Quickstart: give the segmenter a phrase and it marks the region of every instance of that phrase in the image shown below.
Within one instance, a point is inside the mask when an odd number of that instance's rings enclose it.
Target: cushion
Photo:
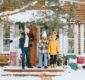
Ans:
[[[71,69],[76,70],[78,69],[78,65],[75,63],[71,63],[73,64],[69,64],[71,68]]]
[[[69,64],[72,63],[77,63],[77,59],[74,59],[70,58],[69,60]]]
[[[66,56],[68,63],[70,63],[69,66],[72,68],[70,69],[77,70],[78,67],[77,62],[77,56],[74,54],[70,55],[72,54],[70,54]],[[69,62],[69,61],[70,61],[71,62]]]
[[[70,54],[66,56],[67,60],[69,61],[70,58],[75,59],[78,57],[74,54],[75,55],[70,55]]]
[[[0,62],[5,62],[9,61],[9,56],[7,55],[0,55]]]
[[[83,64],[84,62],[84,58],[82,57],[77,57],[77,63],[79,64]]]

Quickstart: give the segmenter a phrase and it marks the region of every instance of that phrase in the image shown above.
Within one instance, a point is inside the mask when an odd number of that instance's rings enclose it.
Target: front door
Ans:
[[[32,44],[30,48],[30,61],[33,66],[37,65],[36,64],[36,50],[37,38],[37,34],[36,36],[37,32],[37,28],[33,25],[30,25],[29,30],[30,28],[30,33],[33,34],[34,38],[34,40],[30,42]]]

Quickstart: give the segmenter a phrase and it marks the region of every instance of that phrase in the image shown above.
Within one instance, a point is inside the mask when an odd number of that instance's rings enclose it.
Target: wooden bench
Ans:
[[[0,54],[0,66],[9,65],[10,63],[10,54]]]

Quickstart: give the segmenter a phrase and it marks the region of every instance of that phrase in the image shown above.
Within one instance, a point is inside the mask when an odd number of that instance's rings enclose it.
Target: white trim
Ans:
[[[11,39],[9,38],[4,38],[4,25],[3,23],[2,30],[2,42],[1,46],[2,44],[2,49],[1,53],[3,54],[7,53],[5,54],[9,54],[10,52],[10,48],[9,51],[4,51],[4,41],[3,43],[4,39]]]
[[[74,54],[78,54],[78,24],[73,24],[74,30]]]
[[[65,53],[63,51],[63,37],[62,30],[60,28],[59,36],[60,48],[60,54],[61,54]]]
[[[75,0],[60,0],[63,1],[65,3],[66,2],[70,2],[71,3],[75,2],[76,3],[80,3],[85,4],[85,1],[81,1]]]
[[[19,49],[19,35],[20,37],[19,32],[19,25],[13,24],[12,23],[11,28],[10,39],[14,41],[10,44],[10,51],[12,52],[16,52],[16,49]],[[17,28],[17,29],[16,30],[16,28]]]
[[[69,35],[68,35],[68,53],[70,54],[70,53],[74,54],[74,44],[72,43],[72,45],[70,44],[69,41],[74,41],[74,37],[69,37]],[[68,32],[69,33],[73,35],[74,35],[73,31],[74,31],[74,27],[73,24],[70,24],[70,26],[68,28],[71,27],[72,31]],[[70,48],[71,48],[71,51],[69,51]],[[71,47],[71,46],[73,46]]]
[[[0,27],[0,55],[2,53],[3,49],[3,26],[1,22]]]
[[[64,55],[67,55],[68,53],[68,35],[67,34],[69,33],[65,32],[63,36],[64,43],[63,41],[64,47]],[[64,29],[68,29],[68,26],[67,25],[63,26],[66,28]]]
[[[80,54],[84,54],[84,24],[80,24]]]
[[[4,27],[3,29],[4,25],[3,24],[2,31],[2,54],[3,52],[3,33]]]
[[[63,37],[64,39],[64,44],[63,42],[64,46],[64,54],[67,55],[68,53],[68,40],[67,31]]]
[[[13,25],[9,25],[11,26],[10,29],[10,40],[13,40],[15,32],[14,33],[15,29],[16,26],[15,25],[15,22]],[[13,49],[13,43],[10,43],[10,53]]]

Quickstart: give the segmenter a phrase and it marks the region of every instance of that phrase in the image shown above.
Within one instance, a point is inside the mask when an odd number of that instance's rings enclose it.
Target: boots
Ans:
[[[51,65],[51,68],[53,68],[53,64],[49,64]]]
[[[53,68],[56,68],[58,66],[55,64],[53,64]]]

